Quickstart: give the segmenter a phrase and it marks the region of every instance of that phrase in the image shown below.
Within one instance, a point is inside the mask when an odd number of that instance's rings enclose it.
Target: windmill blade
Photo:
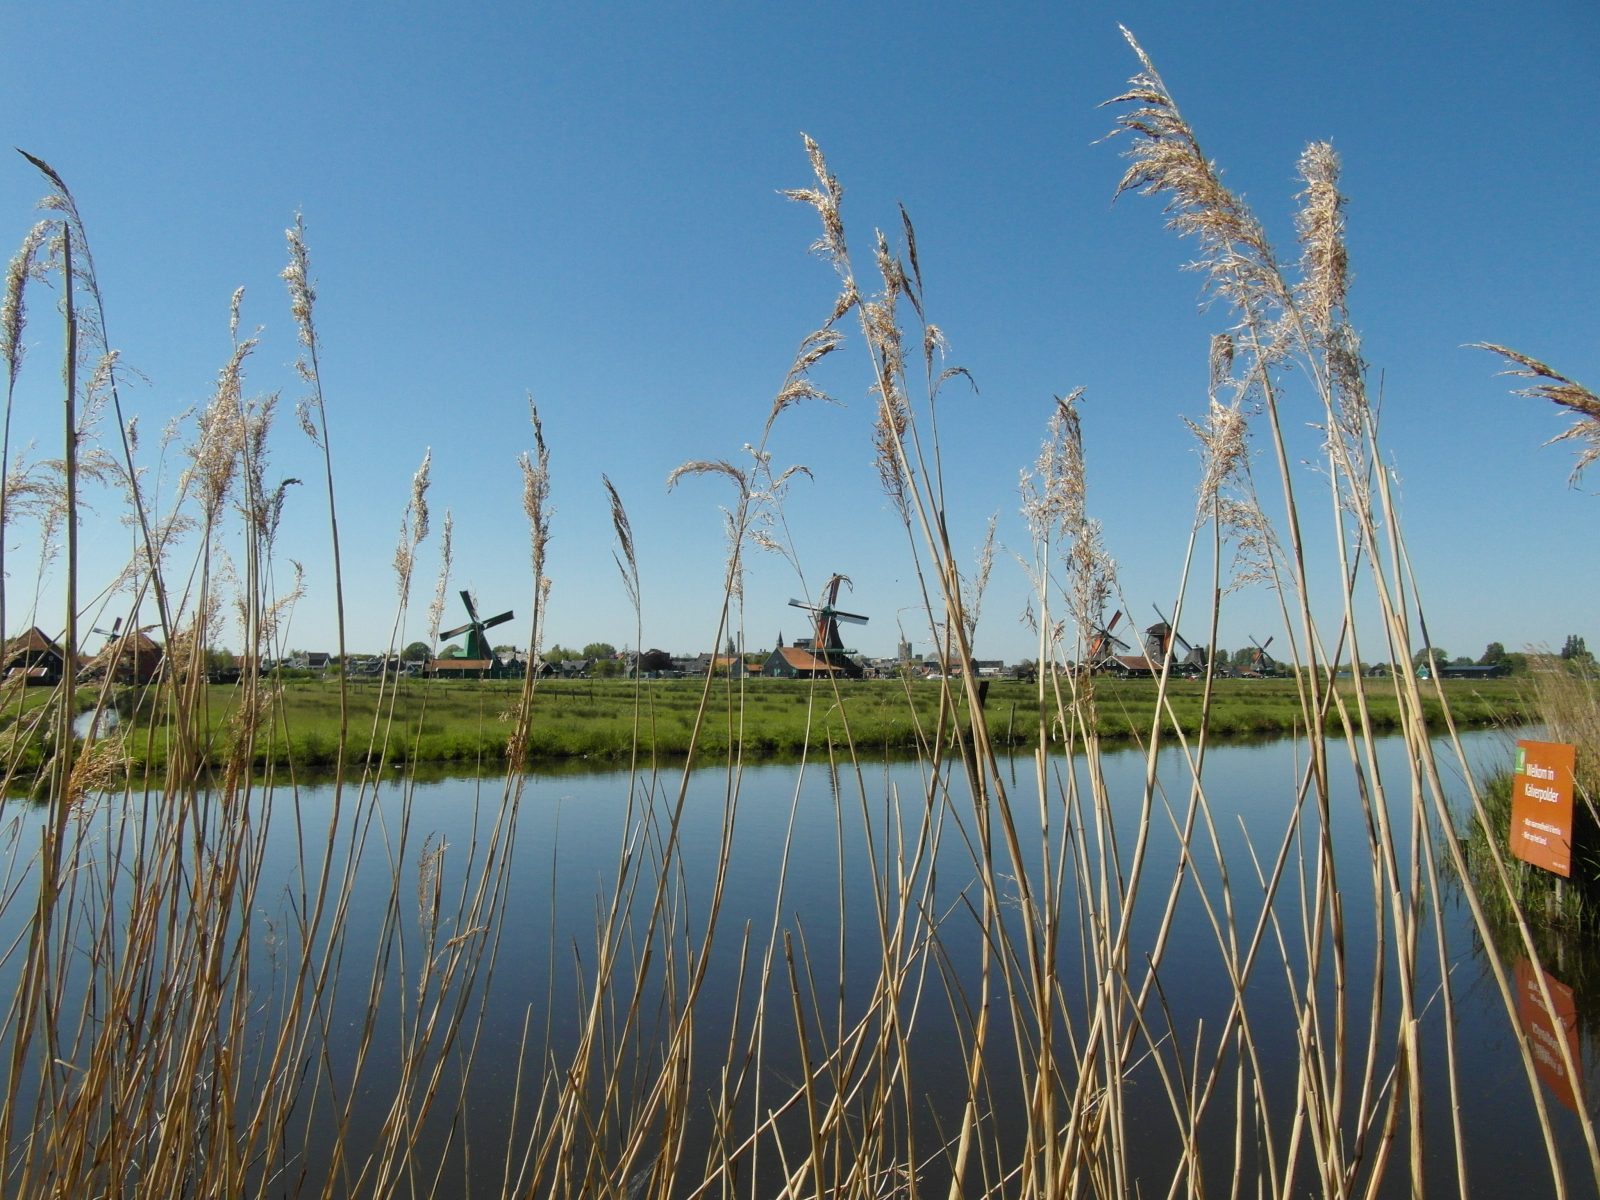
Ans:
[[[1122,615],[1121,609],[1114,611],[1112,618],[1105,628],[1105,632],[1109,634],[1116,626]]]
[[[1264,652],[1271,644],[1274,639],[1275,635],[1271,635],[1261,647]]]
[[[788,605],[808,611],[815,612],[820,611],[819,607],[808,602],[797,599],[791,599]]]
[[[480,623],[480,631],[502,624],[513,619],[515,615],[513,610],[508,610],[500,614]]]
[[[863,625],[869,623],[869,618],[861,615],[839,611],[832,611],[829,615],[840,621]]]
[[[469,623],[447,631],[442,631],[437,635],[442,641],[459,635],[475,628],[475,622],[469,622]]]
[[[473,624],[478,623],[478,616],[476,612],[470,592],[466,589],[462,589],[459,594],[470,618]]]

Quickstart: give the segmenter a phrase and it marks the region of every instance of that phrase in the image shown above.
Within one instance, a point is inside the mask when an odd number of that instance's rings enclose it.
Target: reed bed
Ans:
[[[192,434],[176,493],[151,495],[134,425],[125,418],[85,227],[65,185],[42,161],[47,214],[7,276],[5,351],[15,390],[29,290],[47,273],[64,298],[64,459],[6,483],[11,506],[41,495],[68,532],[63,570],[75,582],[74,504],[88,476],[121,492],[139,543],[118,589],[156,610],[170,664],[141,718],[86,746],[67,733],[76,705],[72,673],[40,712],[33,799],[11,799],[0,909],[10,1001],[0,1127],[5,1195],[1019,1196],[1466,1194],[1472,1173],[1444,896],[1468,907],[1510,1031],[1517,1026],[1509,946],[1537,964],[1539,951],[1492,843],[1486,872],[1464,870],[1446,777],[1460,776],[1473,819],[1487,819],[1458,742],[1438,762],[1428,714],[1449,723],[1448,693],[1410,678],[1339,680],[1340,667],[1367,657],[1409,662],[1420,608],[1349,315],[1338,160],[1321,144],[1302,155],[1298,264],[1284,266],[1255,216],[1225,186],[1151,63],[1129,38],[1139,69],[1112,107],[1129,164],[1117,192],[1151,196],[1190,247],[1223,314],[1193,426],[1205,457],[1173,623],[1205,595],[1211,629],[1235,552],[1283,602],[1303,764],[1272,827],[1224,829],[1207,771],[1224,706],[1216,682],[1155,681],[1132,775],[1111,770],[1101,715],[1124,699],[1099,679],[1045,670],[1031,691],[1028,769],[1007,759],[994,707],[979,703],[970,647],[988,567],[959,564],[946,532],[939,406],[966,373],[947,362],[910,217],[869,241],[870,277],[859,272],[823,149],[806,141],[813,181],[788,193],[819,220],[815,251],[839,283],[837,301],[801,343],[744,458],[687,462],[669,484],[725,501],[731,546],[712,646],[740,625],[747,550],[777,548],[797,570],[806,548],[785,542],[782,414],[822,397],[809,372],[855,334],[875,386],[878,475],[904,523],[930,636],[967,671],[903,710],[917,752],[912,785],[887,774],[848,686],[815,684],[766,905],[758,916],[728,912],[756,687],[708,677],[683,712],[684,757],[652,757],[661,716],[633,683],[627,773],[611,827],[580,820],[564,837],[616,837],[610,876],[587,897],[582,937],[558,933],[562,845],[521,840],[528,778],[514,768],[480,780],[455,841],[419,826],[416,779],[390,780],[388,765],[419,754],[431,717],[387,677],[360,706],[341,682],[323,790],[304,786],[286,689],[247,672],[218,737],[202,657],[224,604],[239,613],[246,661],[272,654],[299,587],[273,553],[285,485],[269,485],[276,401],[248,399],[238,298],[230,315],[234,349]],[[1117,593],[1114,564],[1095,521],[1075,394],[1041,405],[1045,439],[1025,494],[1039,663],[1079,660]],[[307,235],[296,220],[285,274],[303,353],[300,427],[323,450],[331,540],[338,520],[330,430],[338,388],[324,390]],[[1578,1152],[1562,1144],[1525,1038],[1518,1037],[1524,1103],[1539,1122],[1540,1184],[1553,1195],[1586,1194],[1600,1178],[1600,1148],[1586,1110],[1573,1116]],[[534,591],[528,644],[541,645],[552,454],[533,409],[522,468]],[[544,994],[503,998],[495,984],[537,946],[511,866],[519,858],[550,862]],[[397,638],[432,529],[424,459],[396,546]],[[1173,961],[1178,938],[1203,945],[1225,1017],[1191,1023]],[[530,678],[501,698],[513,765],[539,743],[543,685]],[[625,508],[611,492],[617,561],[636,611],[646,606]],[[1319,473],[1301,474],[1290,435],[1309,416],[1320,425]],[[1492,938],[1483,892],[1509,896],[1511,938]],[[794,920],[799,893],[838,897],[829,919]],[[1341,588],[1313,595],[1313,555],[1336,562]],[[821,782],[832,822],[813,828],[800,797]],[[431,625],[435,636],[451,558],[446,517]],[[511,1076],[498,1111],[482,1110],[478,1081]],[[82,623],[71,587],[63,623],[69,656]],[[139,739],[162,741],[162,756],[129,770]],[[1405,738],[1401,762],[1379,751],[1381,725]],[[116,419],[109,440],[81,426],[85,412]],[[285,853],[295,865],[287,884],[262,868]],[[1362,847],[1354,872],[1335,844],[1349,836]],[[1256,479],[1248,446],[1264,447],[1267,478]]]

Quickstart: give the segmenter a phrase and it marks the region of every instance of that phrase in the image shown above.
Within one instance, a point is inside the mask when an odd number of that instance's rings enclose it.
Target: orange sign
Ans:
[[[1537,1074],[1558,1100],[1571,1110],[1579,1111],[1578,1086],[1567,1071],[1560,1044],[1565,1041],[1573,1064],[1580,1064],[1576,1009],[1573,989],[1536,967],[1526,959],[1520,959],[1515,966],[1518,1017],[1531,1045]],[[1554,1011],[1545,1005],[1539,984],[1541,974],[1549,992]]]
[[[1528,741],[1518,741],[1513,779],[1510,830],[1510,850],[1516,857],[1564,877],[1570,877],[1575,747],[1569,744]]]

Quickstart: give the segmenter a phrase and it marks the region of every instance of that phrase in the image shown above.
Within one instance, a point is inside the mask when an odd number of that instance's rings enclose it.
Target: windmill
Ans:
[[[1168,657],[1173,657],[1173,666],[1178,672],[1191,675],[1204,673],[1206,666],[1204,653],[1187,642],[1166,619],[1159,608],[1153,605],[1160,622],[1147,630],[1147,655],[1157,667]],[[1182,651],[1184,657],[1178,658],[1173,655],[1174,642]]]
[[[1250,664],[1250,672],[1259,675],[1269,675],[1277,673],[1277,664],[1266,651],[1274,639],[1274,635],[1268,637],[1265,643],[1258,642],[1252,635],[1250,640],[1255,648]]]
[[[861,667],[847,655],[837,624],[842,621],[865,625],[870,618],[837,609],[836,604],[840,583],[853,585],[847,576],[836,573],[825,583],[822,592],[823,602],[819,605],[796,599],[789,600],[790,605],[812,613],[815,617],[810,649],[812,654],[854,678],[861,676]]]
[[[1130,649],[1128,645],[1113,634],[1122,614],[1118,609],[1113,614],[1109,623],[1103,627],[1095,629],[1086,646],[1085,664],[1092,670],[1102,665],[1106,660]]]
[[[466,646],[461,658],[475,661],[488,660],[491,670],[495,664],[495,657],[486,634],[487,630],[514,619],[514,612],[510,610],[485,620],[479,619],[470,593],[464,589],[459,593],[470,619],[467,623],[439,634],[440,640],[446,640],[463,633],[467,634]]]
[[[110,675],[119,682],[145,684],[154,678],[164,659],[164,649],[147,635],[154,625],[134,626],[124,629],[124,619],[120,616],[114,619],[110,629],[93,627],[92,632],[101,635],[106,639],[101,649],[91,662],[90,667],[93,672]]]

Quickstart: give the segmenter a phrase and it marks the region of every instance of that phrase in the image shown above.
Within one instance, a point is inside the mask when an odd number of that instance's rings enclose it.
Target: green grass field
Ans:
[[[740,684],[714,681],[710,714],[697,742],[700,755],[715,758],[737,743],[747,758],[783,758],[814,748],[851,745],[866,756],[914,752],[940,734],[940,687],[929,681],[860,681],[831,685],[753,678]],[[516,681],[460,682],[406,679],[382,689],[376,680],[349,683],[351,761],[452,764],[465,768],[502,766],[522,684]],[[527,763],[624,761],[632,754],[676,756],[688,753],[704,680],[543,680],[535,687]],[[300,680],[283,684],[269,727],[259,735],[254,764],[332,765],[338,741],[338,682]],[[1290,679],[1227,680],[1215,682],[1210,725],[1212,736],[1255,737],[1301,733],[1295,683]],[[1108,739],[1136,739],[1148,732],[1154,718],[1155,683],[1148,680],[1095,679],[1099,734]],[[1453,714],[1459,724],[1517,723],[1526,719],[1529,705],[1517,679],[1446,683]],[[987,716],[995,740],[1012,747],[1030,747],[1039,739],[1039,695],[1035,684],[994,680],[988,688]],[[132,767],[157,766],[164,760],[164,722],[131,710],[125,699],[123,751]],[[209,759],[222,762],[233,742],[234,688],[212,687],[209,694]],[[1202,683],[1174,679],[1164,725],[1191,734],[1198,732]],[[1374,724],[1381,730],[1397,722],[1397,707],[1380,693],[1368,698]],[[956,710],[945,714],[943,734],[948,745],[953,723],[968,724],[964,697],[956,689]]]

